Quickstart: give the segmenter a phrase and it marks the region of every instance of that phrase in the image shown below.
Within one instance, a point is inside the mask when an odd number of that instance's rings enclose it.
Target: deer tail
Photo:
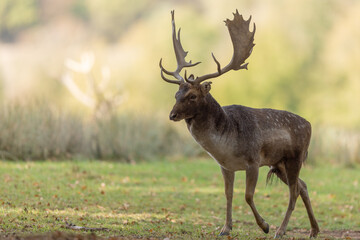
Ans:
[[[279,169],[273,166],[271,166],[269,171],[267,175],[266,181],[266,185],[270,184],[268,183],[272,184],[274,176],[275,175],[278,173],[280,173]]]

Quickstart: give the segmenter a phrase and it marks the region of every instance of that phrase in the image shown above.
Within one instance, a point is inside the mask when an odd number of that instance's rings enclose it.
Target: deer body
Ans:
[[[267,181],[274,174],[289,186],[289,204],[283,222],[276,232],[275,237],[282,237],[285,233],[288,223],[298,197],[300,195],[306,208],[311,226],[310,237],[316,237],[319,232],[319,228],[312,209],[306,185],[299,177],[301,167],[306,158],[311,136],[311,124],[303,118],[290,112],[271,109],[257,109],[238,105],[234,105],[221,107],[215,99],[210,95],[211,82],[203,82],[208,79],[215,78],[231,70],[247,69],[248,63],[244,64],[245,60],[249,57],[252,51],[255,31],[255,23],[253,32],[249,31],[250,19],[245,21],[237,11],[234,15],[234,20],[225,20],[234,48],[234,54],[229,64],[222,68],[213,54],[212,56],[217,66],[217,72],[194,78],[191,74],[188,79],[186,71],[184,78],[180,75],[181,69],[195,66],[200,63],[192,63],[185,60],[187,54],[182,47],[180,40],[180,30],[176,37],[174,14],[172,10],[172,35],[174,48],[178,66],[174,72],[166,70],[162,65],[162,60],[160,60],[161,78],[167,82],[180,85],[175,97],[176,102],[170,114],[170,120],[176,121],[185,120],[188,128],[194,139],[217,161],[220,166],[225,185],[226,207],[226,221],[219,235],[228,235],[232,227],[232,204],[235,172],[243,169],[246,173],[246,182],[245,199],[252,211],[258,225],[265,233],[269,233],[269,224],[261,217],[256,208],[253,199],[258,178],[259,166],[270,166]],[[173,76],[176,80],[168,79],[164,74]]]
[[[273,166],[285,159],[291,158],[295,153],[302,152],[306,154],[310,139],[311,133],[311,127],[309,122],[302,118],[289,112],[270,109],[256,109],[238,105],[234,105],[221,107],[209,93],[207,99],[207,105],[194,118],[186,119],[187,126],[192,136],[224,169],[231,171],[246,170],[247,166],[255,164],[259,167],[264,166]],[[297,134],[301,132],[304,134]]]

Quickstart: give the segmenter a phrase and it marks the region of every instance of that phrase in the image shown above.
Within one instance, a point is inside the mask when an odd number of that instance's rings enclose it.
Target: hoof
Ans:
[[[269,233],[269,230],[270,228],[268,223],[264,222],[265,226],[265,227],[261,229],[265,232],[263,233],[267,233],[265,234]]]
[[[219,236],[225,236],[229,235],[232,228],[231,226],[224,225],[220,233],[219,232]]]
[[[229,232],[221,232],[220,231],[219,236],[228,236],[229,234]]]
[[[280,239],[281,238],[285,235],[285,231],[281,229],[278,229],[274,237],[276,239]]]
[[[311,238],[316,238],[317,236],[320,231],[318,228],[312,228],[309,236]]]
[[[262,219],[261,222],[257,222],[258,226],[263,230],[263,232],[267,234],[268,232],[269,234],[269,225],[266,221]]]

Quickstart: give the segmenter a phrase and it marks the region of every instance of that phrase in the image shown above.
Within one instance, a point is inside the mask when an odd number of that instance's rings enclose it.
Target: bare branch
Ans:
[[[73,96],[85,105],[89,107],[94,108],[95,106],[95,100],[87,95],[82,91],[79,88],[75,83],[72,78],[70,74],[71,73],[65,73],[62,77],[62,82],[68,89]]]
[[[90,73],[90,72],[93,67],[95,60],[95,58],[93,52],[86,52],[81,55],[81,59],[80,62],[78,62],[72,59],[68,58],[65,62],[65,66],[69,69],[75,72],[86,74]]]

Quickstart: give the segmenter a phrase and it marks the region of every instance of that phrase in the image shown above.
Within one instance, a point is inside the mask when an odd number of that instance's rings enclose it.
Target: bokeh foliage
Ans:
[[[289,110],[307,118],[314,126],[314,152],[327,155],[325,145],[325,136],[330,137],[333,144],[346,148],[359,149],[360,113],[357,109],[360,102],[360,69],[357,65],[360,61],[360,2],[355,0],[335,1],[287,1],[233,0],[219,1],[213,0],[179,1],[143,0],[129,1],[39,0],[17,1],[3,0],[0,4],[0,76],[1,88],[0,97],[5,101],[22,101],[32,98],[44,99],[57,109],[66,109],[70,117],[78,113],[82,121],[92,115],[87,109],[74,99],[59,81],[64,71],[64,58],[79,58],[83,51],[92,50],[96,57],[95,68],[92,73],[95,79],[99,77],[102,65],[107,65],[112,72],[111,87],[120,89],[129,96],[116,113],[117,121],[126,121],[123,116],[132,116],[133,123],[156,115],[158,138],[170,123],[166,123],[168,113],[174,101],[175,87],[160,80],[158,62],[161,57],[166,68],[171,69],[176,66],[171,40],[170,10],[176,9],[176,25],[182,29],[182,44],[189,52],[187,60],[202,61],[191,73],[200,75],[215,71],[216,67],[211,58],[212,51],[224,66],[231,58],[232,48],[228,32],[222,21],[237,9],[247,18],[251,15],[257,27],[254,50],[249,59],[249,70],[229,73],[213,81],[212,94],[222,105],[241,104],[253,107],[267,107]],[[75,75],[74,80],[81,84],[82,76]],[[145,133],[150,128],[148,123],[143,123]],[[112,140],[105,140],[111,135],[101,137],[106,142],[117,143]],[[116,134],[109,128],[102,131],[110,134]],[[350,143],[346,139],[355,139],[355,148]],[[187,135],[182,124],[179,129]],[[355,150],[350,155],[358,158]]]
[[[36,23],[39,17],[39,12],[38,4],[39,0],[28,0],[24,1],[20,0],[2,0],[0,3],[0,41],[10,41],[14,40],[19,32]]]

